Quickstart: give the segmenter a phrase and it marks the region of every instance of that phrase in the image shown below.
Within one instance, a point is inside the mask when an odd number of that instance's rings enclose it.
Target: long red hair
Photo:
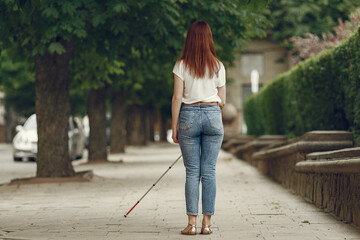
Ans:
[[[215,73],[217,76],[219,71],[220,65],[220,61],[217,59],[214,46],[211,30],[208,24],[204,21],[195,21],[190,27],[187,33],[186,41],[185,42],[180,60],[183,60],[186,68],[190,70],[191,75],[201,78],[205,76],[207,69],[208,71],[208,75],[211,79]]]

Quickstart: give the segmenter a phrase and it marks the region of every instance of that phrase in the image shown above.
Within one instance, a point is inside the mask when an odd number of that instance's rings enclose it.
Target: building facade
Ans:
[[[246,124],[243,115],[243,101],[255,91],[256,93],[256,79],[258,79],[259,88],[276,77],[277,75],[286,71],[289,69],[288,52],[286,49],[268,39],[253,39],[253,40],[244,51],[239,52],[237,59],[234,61],[234,65],[227,69],[227,79],[229,80],[227,86],[227,104],[232,104],[236,109],[238,114],[231,126],[236,129],[237,132],[246,134]],[[253,82],[253,90],[252,87],[252,80]]]

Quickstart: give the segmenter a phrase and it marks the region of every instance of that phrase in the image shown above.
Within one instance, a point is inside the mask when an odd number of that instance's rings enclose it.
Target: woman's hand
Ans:
[[[178,130],[176,127],[172,129],[172,138],[174,142],[175,143],[179,143],[178,136]]]
[[[220,109],[224,109],[222,108],[226,105],[224,103],[220,103],[219,105]]]

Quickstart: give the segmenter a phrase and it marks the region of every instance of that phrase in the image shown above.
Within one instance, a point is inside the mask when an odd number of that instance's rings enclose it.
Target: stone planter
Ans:
[[[295,174],[295,165],[297,162],[305,160],[307,154],[312,152],[327,151],[345,148],[353,146],[352,133],[344,131],[312,131],[292,140],[286,145],[270,149],[262,150],[253,154],[251,158],[255,161],[259,161],[259,170],[266,174],[284,186],[296,192],[298,191],[299,174]]]
[[[360,227],[360,148],[350,148],[334,151],[313,153],[306,155],[306,160],[298,162],[295,167],[295,171],[299,174],[299,189],[298,193],[307,200],[313,203],[320,208],[327,212],[331,212],[342,220]]]
[[[226,137],[224,137],[225,141],[223,141],[222,148],[223,149],[227,151],[231,152],[237,147],[241,145],[243,145],[255,139],[256,138],[252,136],[240,135],[235,135],[230,138]]]
[[[252,157],[253,153],[265,148],[271,148],[279,146],[283,144],[287,141],[286,137],[281,135],[263,135],[258,138],[243,145],[241,145],[233,149],[232,153],[237,157],[246,161],[253,165],[257,166],[257,162],[252,160]]]

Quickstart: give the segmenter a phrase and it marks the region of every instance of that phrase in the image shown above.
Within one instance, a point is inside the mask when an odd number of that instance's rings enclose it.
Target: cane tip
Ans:
[[[124,215],[125,219],[127,216],[128,215]]]

